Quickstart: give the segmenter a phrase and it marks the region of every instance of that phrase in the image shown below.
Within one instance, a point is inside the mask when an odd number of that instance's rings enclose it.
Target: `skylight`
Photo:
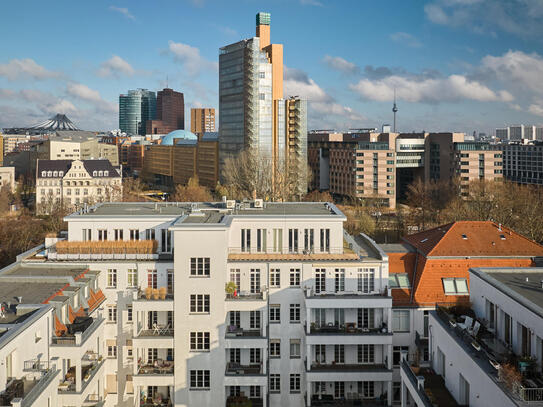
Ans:
[[[389,275],[389,284],[390,288],[410,288],[409,278],[407,273],[395,273]]]

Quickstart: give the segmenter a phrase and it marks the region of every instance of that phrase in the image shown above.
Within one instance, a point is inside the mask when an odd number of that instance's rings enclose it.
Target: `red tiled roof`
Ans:
[[[68,307],[68,318],[71,324],[75,319],[76,315],[73,310],[70,304]]]
[[[62,336],[63,333],[67,331],[67,329],[65,325],[61,322],[56,314],[55,315],[55,321],[54,319],[55,325],[55,334],[58,338],[58,336]]]
[[[494,257],[519,256],[543,256],[543,247],[535,242],[526,238],[510,229],[490,221],[460,221],[404,237],[404,241],[413,246],[426,256],[465,257],[473,256]]]

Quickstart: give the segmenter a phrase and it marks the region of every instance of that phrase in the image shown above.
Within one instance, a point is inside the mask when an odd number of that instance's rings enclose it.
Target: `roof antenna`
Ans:
[[[398,109],[396,103],[396,89],[394,86],[394,101],[392,110],[393,112],[394,117],[393,122],[393,130],[395,134],[396,132],[396,114],[398,111]]]
[[[168,88],[168,75],[167,73],[166,82],[166,88]]]

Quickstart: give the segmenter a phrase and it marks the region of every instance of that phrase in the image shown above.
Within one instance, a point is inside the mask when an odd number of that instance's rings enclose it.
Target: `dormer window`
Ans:
[[[93,175],[95,178],[98,174],[97,171],[93,171]]]
[[[48,171],[47,174],[48,177],[52,177],[52,171]]]
[[[103,175],[103,171],[99,171],[99,173],[98,173],[101,178]]]
[[[468,238],[466,234],[462,234],[462,239],[467,240]]]
[[[54,171],[53,174],[54,177],[58,177],[58,171]]]
[[[41,173],[42,177],[46,177],[46,171],[42,171]]]
[[[63,171],[59,171],[59,176],[62,177],[64,176],[64,172]]]
[[[107,177],[109,176],[109,171],[104,171],[104,176]]]
[[[500,237],[501,240],[506,240],[506,238],[504,234],[501,234]]]

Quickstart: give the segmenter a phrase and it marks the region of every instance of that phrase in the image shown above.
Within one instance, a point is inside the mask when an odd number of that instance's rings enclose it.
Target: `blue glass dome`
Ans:
[[[174,143],[174,139],[190,140],[197,141],[198,137],[194,134],[191,132],[187,130],[176,130],[169,133],[162,138],[161,145],[173,145]]]

